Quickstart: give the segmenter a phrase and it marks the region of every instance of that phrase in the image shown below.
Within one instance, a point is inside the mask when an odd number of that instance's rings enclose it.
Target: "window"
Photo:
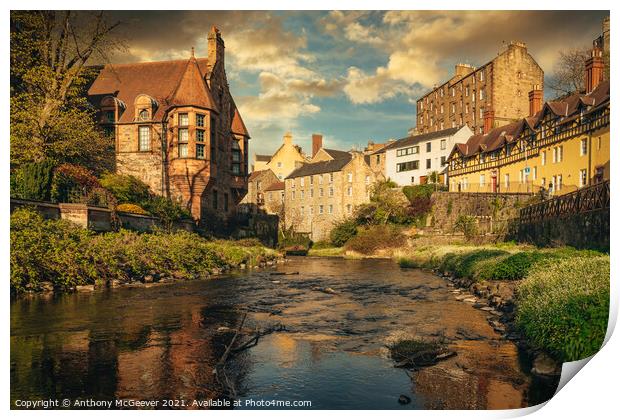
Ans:
[[[557,189],[559,192],[562,188],[562,175],[557,175]]]
[[[587,143],[587,139],[583,139],[581,140],[580,155],[583,156],[587,154],[587,147],[588,149]]]
[[[295,191],[292,191],[291,194],[291,200],[294,200],[295,198]]]
[[[204,134],[205,134],[204,130],[198,129],[196,131],[196,141],[199,142],[203,143],[205,138]]]
[[[352,196],[353,195],[352,192],[352,188],[350,185],[347,189],[347,194],[348,196]]]
[[[446,156],[441,156],[440,161],[441,166],[444,166],[446,163]]]
[[[224,196],[224,211],[227,212],[228,212],[229,206],[229,197],[227,193],[225,193]]]
[[[587,170],[585,169],[581,169],[579,172],[580,187],[583,187],[587,185]]]
[[[217,158],[216,153],[217,140],[216,131],[216,125],[215,118],[211,115],[210,122],[210,159],[213,163]]]
[[[199,159],[204,159],[205,157],[205,145],[203,144],[196,144],[196,158]]]
[[[113,140],[115,136],[115,130],[114,126],[104,126],[103,129],[104,135],[107,137],[111,137]]]
[[[396,171],[399,172],[403,172],[408,171],[415,170],[419,169],[419,162],[420,161],[416,160],[415,161],[411,161],[399,163],[398,162]]]
[[[349,183],[352,182],[352,174],[350,171],[347,175],[347,180]]]
[[[381,155],[377,154],[379,155],[376,155],[376,164],[380,164],[381,160]]]
[[[532,179],[535,180],[537,179],[537,166],[534,166],[532,169]]]
[[[300,209],[300,215],[303,216],[304,214],[304,206],[301,206]]]
[[[149,111],[146,109],[144,109],[139,112],[139,121],[148,121],[149,119]]]
[[[318,177],[319,181],[319,184],[323,184],[323,176],[321,173]]]
[[[427,142],[426,145],[426,152],[431,152],[431,142]]]
[[[282,167],[282,162],[277,162],[277,167],[280,168]]]
[[[413,176],[411,176],[411,184],[413,185],[415,182],[415,177]]]
[[[328,213],[331,214],[333,213],[333,205],[330,204],[328,207]]]
[[[302,191],[300,191],[300,199],[303,200],[305,195],[305,193],[302,189]]]
[[[479,108],[479,115],[480,119],[483,119],[484,117],[484,110],[483,108]]]
[[[310,185],[313,185],[314,181],[314,178],[312,174],[310,177]]]
[[[314,206],[310,206],[309,209],[310,207],[310,215],[313,215],[314,213]]]
[[[188,142],[189,136],[188,129],[186,128],[179,128],[178,131],[178,138],[179,143],[178,148],[178,155],[180,158],[184,158],[188,157]]]
[[[148,151],[151,149],[150,132],[150,127],[148,126],[139,126],[139,151]]]
[[[470,93],[469,88],[469,86],[466,86],[465,92],[465,96],[468,97]]]
[[[480,81],[484,81],[484,71],[481,71],[479,74],[479,79]]]
[[[213,191],[212,201],[212,205],[213,209],[218,209],[218,193],[217,191]]]
[[[179,121],[178,125],[181,126],[188,126],[189,124],[189,118],[187,113],[180,113],[182,114],[178,114]]]
[[[347,213],[349,213],[349,215],[352,211],[352,206],[351,204],[347,204],[346,209],[347,209]]]
[[[447,142],[446,139],[442,139],[440,142],[440,148],[441,150],[445,150],[447,146]]]
[[[541,164],[543,167],[546,163],[546,151],[543,151],[541,155]]]
[[[324,210],[324,206],[323,205],[319,205],[319,214],[323,214]]]
[[[110,123],[114,123],[115,121],[115,111],[107,111],[106,110],[105,115],[106,122]]]
[[[330,187],[329,190],[329,195],[331,198],[334,194],[334,190],[333,187]]]
[[[313,198],[314,196],[314,189],[310,189],[310,197]]]
[[[368,185],[370,184],[370,176],[368,175],[366,175],[365,180],[365,184]]]
[[[204,127],[205,116],[202,114],[196,114],[196,126],[199,127]]]
[[[300,179],[300,186],[302,186],[303,187],[305,183],[305,179],[306,178],[302,177]]]
[[[481,187],[485,185],[485,176],[486,175],[482,174],[480,176],[480,185]]]
[[[321,187],[319,190],[319,197],[323,197],[324,195],[324,191]]]
[[[431,167],[431,159],[426,159],[426,169],[430,169]]]
[[[479,92],[479,98],[480,100],[484,100],[485,98],[485,91],[481,89]]]
[[[329,175],[329,182],[332,183],[333,183],[334,179],[334,175],[335,174],[331,173]]]
[[[504,176],[505,188],[508,189],[509,189],[510,183],[510,179],[509,174],[505,174]]]

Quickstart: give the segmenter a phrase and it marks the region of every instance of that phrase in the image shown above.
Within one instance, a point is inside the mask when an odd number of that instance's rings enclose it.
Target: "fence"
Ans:
[[[450,192],[473,193],[500,194],[514,194],[531,195],[540,194],[542,187],[540,183],[536,181],[518,182],[520,181],[512,182],[503,182],[491,183],[485,182],[481,183],[477,182],[458,183],[453,181],[450,185]],[[565,194],[573,192],[579,189],[578,185],[562,184],[558,184],[553,188],[551,193],[555,195]],[[545,190],[548,190],[548,185],[545,185]]]
[[[608,180],[568,194],[555,197],[540,203],[530,205],[520,209],[519,216],[510,223],[508,238],[543,246],[569,245],[578,248],[600,249],[608,252],[610,244],[610,184]]]

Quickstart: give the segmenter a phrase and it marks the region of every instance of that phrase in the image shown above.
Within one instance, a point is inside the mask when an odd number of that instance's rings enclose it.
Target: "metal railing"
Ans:
[[[610,208],[610,181],[608,180],[580,189],[574,192],[554,197],[537,204],[530,205],[521,209],[519,215],[519,223],[524,224],[571,215],[606,209]]]

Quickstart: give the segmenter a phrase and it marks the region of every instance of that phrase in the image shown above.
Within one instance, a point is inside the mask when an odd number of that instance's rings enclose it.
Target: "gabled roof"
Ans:
[[[263,169],[265,170],[254,171],[250,174],[248,180],[251,181],[266,173],[271,171],[272,173],[274,172],[270,169]],[[274,177],[277,177],[275,176],[277,175],[273,174]]]
[[[352,158],[351,154],[347,152],[338,151],[342,157],[337,159],[321,161],[313,163],[308,163],[292,171],[286,178],[287,179],[312,175],[325,173],[336,172],[340,170],[350,162]]]
[[[341,150],[323,148],[323,150],[329,154],[333,159],[344,159],[348,157],[350,157],[350,153],[345,151],[339,151]]]
[[[269,187],[265,188],[265,191],[273,191],[284,190],[285,188],[285,184],[283,181],[279,181],[270,185]]]
[[[404,147],[416,144],[421,142],[443,137],[448,137],[453,135],[463,127],[454,127],[430,133],[421,134],[413,136],[409,136],[398,140],[386,146],[383,150],[387,150]]]
[[[141,94],[149,95],[160,104],[152,118],[159,121],[169,108],[169,100],[177,88],[182,77],[186,72],[188,65],[188,60],[174,60],[170,61],[149,62],[125,64],[109,64],[104,66],[99,75],[89,89],[88,94],[93,97],[114,96],[126,104],[126,109],[119,118],[119,122],[132,122],[135,116],[134,101],[137,96]],[[200,58],[194,60],[201,75],[207,74],[210,70],[208,65],[207,58]]]

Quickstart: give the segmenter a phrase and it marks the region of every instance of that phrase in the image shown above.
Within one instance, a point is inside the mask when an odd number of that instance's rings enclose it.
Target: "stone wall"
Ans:
[[[429,222],[430,226],[442,232],[452,232],[456,219],[461,215],[468,215],[476,217],[478,221],[478,229],[480,233],[501,233],[507,229],[509,221],[518,216],[518,210],[530,197],[529,195],[517,194],[494,194],[472,193],[438,192],[434,192],[431,198],[433,208]]]
[[[608,252],[610,248],[610,208],[583,213],[570,215],[563,217],[556,217],[531,223],[519,223],[517,219],[513,220],[509,227],[507,239],[534,244],[538,246],[570,246],[582,249],[595,249]]]
[[[265,245],[271,247],[276,247],[278,240],[278,233],[279,217],[275,215],[265,214],[257,213],[259,214],[241,214],[237,216],[237,227],[232,236],[237,239],[250,238],[256,238]]]

